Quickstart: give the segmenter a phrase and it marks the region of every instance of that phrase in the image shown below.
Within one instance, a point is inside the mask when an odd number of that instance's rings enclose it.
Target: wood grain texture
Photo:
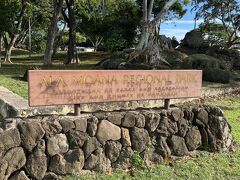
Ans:
[[[202,71],[196,70],[152,70],[150,71],[142,70],[69,70],[29,70],[29,105],[32,106],[51,105],[72,104],[101,102],[122,101],[141,100],[164,99],[170,99],[181,98],[198,97],[201,95],[202,77]]]

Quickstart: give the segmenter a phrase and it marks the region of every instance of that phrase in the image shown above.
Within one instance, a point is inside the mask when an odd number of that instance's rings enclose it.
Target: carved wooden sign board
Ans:
[[[29,105],[32,106],[51,105],[72,104],[88,103],[103,102],[120,101],[143,100],[164,99],[187,98],[192,97],[198,97],[201,95],[202,77],[202,71],[196,70],[138,70],[59,70],[29,70]]]

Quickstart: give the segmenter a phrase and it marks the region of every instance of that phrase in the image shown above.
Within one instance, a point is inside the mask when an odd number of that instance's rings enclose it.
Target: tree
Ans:
[[[79,8],[78,15],[78,28],[82,34],[88,38],[91,42],[93,46],[95,51],[97,51],[99,46],[102,42],[104,38],[104,34],[106,33],[107,29],[106,23],[105,22],[105,18],[112,7],[111,1],[99,0],[83,0],[79,2],[78,7]]]
[[[166,21],[174,19],[179,19],[183,17],[187,11],[184,7],[183,5],[188,3],[188,1],[184,2],[184,4],[178,1],[176,1],[169,9],[169,10],[160,22]],[[154,17],[153,18],[157,16],[157,14],[161,11],[164,6],[166,2],[166,0],[155,0],[153,5],[152,12],[150,16]],[[137,4],[143,9],[143,0],[136,0]],[[151,1],[148,1],[148,5],[150,2]]]
[[[2,43],[3,33],[7,31],[9,28],[10,30],[10,24],[8,20],[9,20],[9,15],[11,11],[9,7],[5,5],[8,3],[4,1],[0,1],[0,23],[1,21],[0,26],[0,66],[1,68],[2,52]]]
[[[66,30],[63,31],[62,30],[57,38],[57,47],[59,47],[63,49],[64,49],[65,46],[68,45],[69,39],[69,32]],[[76,44],[80,44],[81,43],[86,42],[86,38],[83,36],[78,32],[76,34]]]
[[[44,57],[44,65],[51,65],[52,63],[53,46],[57,31],[57,24],[62,11],[63,1],[64,0],[53,0],[53,15],[51,19],[51,23],[48,29],[47,42]]]
[[[199,25],[199,29],[200,31],[203,35],[204,39],[208,42],[210,46],[219,46],[224,47],[226,43],[228,40],[228,36],[226,32],[225,31],[225,26],[224,28],[223,24],[207,23],[203,23]],[[233,31],[231,30],[229,29],[229,31]]]
[[[45,50],[46,46],[46,39],[45,39],[47,35],[47,32],[45,28],[38,27],[34,27],[32,30],[31,35],[31,42],[32,40],[31,50],[35,52],[41,52],[41,53]],[[27,45],[28,47],[28,41],[24,43]],[[30,49],[29,47],[28,49]]]
[[[43,20],[44,18],[43,17],[46,12],[43,6],[45,6],[49,0],[35,1],[37,0],[1,0],[0,3],[0,20],[1,24],[0,27],[0,31],[2,34],[4,40],[5,48],[6,46],[5,62],[10,62],[11,64],[11,53],[13,48],[18,46],[22,47],[23,43],[25,46],[25,42],[27,37],[29,33],[28,31],[29,27],[29,20],[31,16],[31,22],[30,26],[32,27]],[[46,24],[46,19],[45,22]]]
[[[75,14],[76,10],[76,4],[75,0],[65,0],[66,4],[67,7],[65,11],[63,11],[64,18],[68,25],[69,29],[69,36],[68,47],[67,56],[64,61],[64,64],[79,63],[79,60],[76,47],[76,25],[77,27]]]
[[[6,2],[4,1],[0,1],[0,23],[1,21],[0,26],[0,66],[1,68],[2,48],[2,43],[3,33],[9,29],[10,29],[10,25],[8,20],[10,12],[11,12],[9,8],[8,7],[7,5],[6,7]]]
[[[141,13],[140,8],[136,4],[131,1],[127,0],[117,2],[115,7],[116,8],[112,10],[112,13],[110,13],[106,16],[104,20],[105,26],[107,26],[106,31],[106,35],[104,36],[103,43],[103,48],[113,51],[116,51],[121,50],[125,48],[133,47],[136,43],[137,29],[139,28],[141,17]]]
[[[159,3],[159,1],[151,0],[143,0],[142,5],[143,16],[142,19],[141,36],[137,49],[141,53],[139,54],[144,53],[146,58],[147,63],[151,64],[152,65],[157,65],[160,63],[161,59],[159,50],[160,48],[160,43],[158,38],[159,32],[156,31],[156,29],[159,25],[159,24],[165,17],[169,11],[174,5],[174,4],[179,3],[177,0],[170,0],[166,1],[164,0],[160,2],[164,5],[158,7],[157,9],[154,5],[154,3],[157,2]],[[188,3],[188,1],[183,1],[184,4]]]
[[[21,1],[16,0],[12,0],[8,1],[9,0],[5,0],[1,1],[1,12],[8,13],[10,13],[9,14],[2,16],[6,18],[3,25],[5,25],[3,37],[6,40],[4,40],[6,48],[5,60],[3,61],[7,62],[12,63],[10,57],[11,57],[11,53],[15,43],[20,34],[24,17],[27,11],[27,9],[28,1],[21,0]]]
[[[136,34],[136,30],[140,20],[140,9],[133,0],[117,0],[119,1],[111,0],[82,0],[78,5],[78,15],[77,13],[78,21],[78,28],[81,33],[91,41],[93,48],[97,51],[100,45],[105,48],[109,48],[113,50],[117,50],[127,46],[132,46]]]
[[[194,9],[198,11],[196,19],[202,18],[204,19],[204,23],[207,24],[215,24],[220,22],[222,25],[227,36],[227,40],[225,44],[227,48],[230,48],[235,45],[240,44],[240,39],[239,35],[240,27],[240,5],[239,1],[235,0],[227,0],[229,1],[223,0],[217,0],[219,1],[213,0],[208,0],[210,1],[202,0],[195,0],[194,2],[195,4]]]
[[[45,40],[44,39],[46,35],[47,29],[50,19],[50,17],[52,13],[51,8],[51,4],[50,0],[42,0],[40,1],[32,0],[31,3],[28,3],[28,14],[24,19],[21,32],[20,31],[19,38],[16,40],[15,47],[19,47],[23,48],[28,47],[29,51],[31,48],[28,40],[26,39],[30,38],[29,35],[32,36],[33,43],[33,50],[37,50],[37,51],[41,50]],[[39,43],[41,44],[39,46],[38,42]],[[28,31],[30,30],[31,32]]]
[[[164,20],[168,20],[172,18],[177,17],[181,18],[186,12],[186,10],[184,10],[182,5],[188,3],[188,1],[184,1],[184,3],[182,4],[176,0],[168,0],[170,1],[162,0],[143,0],[140,4],[142,7],[143,14],[142,23],[141,38],[138,47],[138,49],[144,49],[148,47],[148,42],[149,44],[153,35],[154,38],[156,28],[158,27],[160,22]],[[172,12],[172,16],[171,14],[170,12]]]

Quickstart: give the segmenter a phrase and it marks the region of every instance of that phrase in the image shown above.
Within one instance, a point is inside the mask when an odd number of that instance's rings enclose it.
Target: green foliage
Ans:
[[[90,39],[93,44],[95,43],[104,36],[107,30],[106,21],[105,23],[105,18],[110,10],[112,9],[108,9],[108,7],[112,4],[107,1],[107,3],[105,9],[102,8],[102,4],[100,0],[90,0],[88,1],[84,0],[77,4],[78,11],[77,12],[78,25],[78,28],[82,34],[83,33],[88,39]]]
[[[213,57],[202,54],[195,54],[188,57],[187,57],[181,65],[181,68],[186,69],[200,69],[200,70],[212,68],[218,68],[220,67],[218,59],[217,59]]]
[[[1,0],[0,3],[0,32],[7,32],[5,31],[13,32],[17,29],[15,29],[15,24],[17,21],[17,15],[21,6],[20,3],[20,1],[16,0]]]
[[[121,34],[114,34],[112,35],[108,38],[105,40],[104,44],[104,48],[112,52],[124,49],[126,47],[128,47],[127,44],[126,40],[123,38]]]
[[[230,72],[216,68],[208,68],[203,71],[203,80],[211,82],[214,82],[226,84],[229,83],[230,79]]]
[[[53,1],[49,0],[42,0],[40,1],[33,1],[32,5],[32,9],[30,15],[33,21],[35,20],[37,22],[33,25],[36,27],[40,28],[47,29],[47,28],[50,23],[50,17],[51,19],[53,8],[53,4],[52,6]]]
[[[69,39],[68,33],[69,32],[65,31],[62,37],[59,46],[60,44],[60,46],[68,43]],[[79,43],[86,42],[86,37],[85,37],[78,32],[76,34],[76,43]]]
[[[32,39],[32,50],[37,52],[42,51],[45,47],[45,35],[49,20],[48,18],[51,11],[51,5],[50,0],[43,0],[39,1],[31,0],[23,0],[25,1],[17,0],[1,0],[0,3],[0,33],[5,33],[3,34],[7,37],[8,43],[6,43],[7,47],[13,35],[16,35],[17,39],[12,46],[19,47],[28,47],[28,38],[29,22],[30,20]]]
[[[46,35],[46,30],[41,28],[34,28],[34,29],[31,33],[32,37],[31,39],[32,43],[31,50],[35,52],[43,52],[43,51],[46,47],[46,39],[45,41]],[[28,41],[26,42],[27,44],[28,47]]]
[[[240,44],[239,29],[240,31],[240,2],[236,0],[217,0],[219,1],[213,0],[198,0],[193,2],[194,6],[193,10],[197,11],[196,15],[196,19],[204,18],[204,24],[210,24],[217,32],[215,33],[219,33],[218,30],[219,30],[219,26],[217,27],[211,24],[216,24],[220,21],[223,26],[222,30],[224,31],[227,36],[227,41],[224,42],[226,47],[230,47],[236,44]]]
[[[201,25],[200,23],[199,29],[203,35],[204,39],[208,42],[210,46],[225,46],[227,41],[228,41],[228,35],[225,30],[225,28],[229,28],[229,31],[232,31],[230,27],[225,27],[225,26],[221,24],[211,23],[202,23]]]
[[[78,15],[78,29],[89,39],[90,39],[93,45],[99,44],[103,44],[104,48],[109,48],[112,50],[117,50],[121,49],[125,47],[129,47],[133,45],[135,38],[137,26],[139,25],[140,19],[140,10],[138,6],[134,2],[130,0],[110,1],[105,1],[105,4],[103,5],[101,0],[91,0],[87,2],[83,1],[78,4],[79,8]],[[115,43],[121,43],[118,45]]]
[[[42,7],[45,6],[49,0],[36,1],[30,0],[20,1],[22,0],[1,0],[0,3],[0,20],[1,24],[0,27],[0,31],[3,31],[11,33],[22,33],[18,31],[25,27],[29,27],[28,26],[27,22],[30,17],[35,20],[35,18],[40,19],[39,14],[43,14],[46,13],[45,9]],[[22,14],[23,16],[23,21],[21,29],[18,29],[17,27],[19,23],[20,17]],[[46,24],[46,18],[44,21],[45,21]]]
[[[131,1],[125,0],[123,1],[119,1],[116,8],[111,14],[107,16],[105,20],[107,21],[107,33],[105,37],[104,38],[104,47],[105,49],[109,49],[113,51],[122,50],[122,49],[132,47],[135,43],[135,38],[137,33],[136,29],[140,23],[140,9]]]
[[[139,152],[138,151],[134,151],[134,153],[132,157],[132,165],[137,168],[143,168],[145,164],[145,163],[142,157],[141,157]]]

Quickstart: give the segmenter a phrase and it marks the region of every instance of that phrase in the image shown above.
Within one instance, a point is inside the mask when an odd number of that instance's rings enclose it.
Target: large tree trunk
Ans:
[[[137,47],[137,50],[145,50],[143,49],[147,48],[148,44],[149,34],[149,30],[150,20],[148,16],[151,12],[148,12],[148,0],[143,0],[143,16],[142,21],[141,36],[140,41]],[[154,0],[150,0],[153,2],[154,2]]]
[[[64,64],[80,63],[79,62],[79,60],[76,47],[76,26],[75,9],[75,5],[74,0],[66,0],[66,2],[68,10],[68,18],[69,36],[68,49],[67,56],[64,62]]]
[[[154,28],[154,26],[152,27],[150,26],[151,24],[147,22],[146,21],[143,25],[141,35],[140,41],[138,45],[137,50],[141,50],[145,49],[149,47],[149,37],[152,36],[153,36],[155,26]]]
[[[142,32],[141,38],[137,48],[137,52],[138,50],[143,56],[141,57],[145,57],[145,63],[156,66],[164,62],[166,65],[166,63],[168,64],[165,60],[161,58],[160,54],[161,48],[161,41],[159,37],[158,32],[155,25],[154,26],[151,24],[147,24]]]
[[[54,9],[53,16],[51,20],[51,23],[48,29],[47,42],[45,51],[44,60],[44,65],[51,65],[52,63],[52,59],[53,49],[54,41],[56,36],[57,28],[57,23],[59,19],[63,4],[63,0],[53,0]]]
[[[151,65],[158,65],[162,62],[167,63],[165,60],[160,57],[161,42],[159,38],[159,31],[157,35],[157,32],[156,30],[159,23],[169,9],[177,0],[171,0],[167,1],[162,9],[157,15],[156,17],[152,19],[151,14],[152,16],[152,12],[154,1],[155,0],[151,0],[148,4],[148,0],[143,0],[143,16],[141,33],[141,37],[139,43],[137,47],[137,51],[139,51],[138,55],[144,54],[144,57],[146,57],[145,62]],[[131,57],[136,58],[136,56],[129,57],[133,58]]]

